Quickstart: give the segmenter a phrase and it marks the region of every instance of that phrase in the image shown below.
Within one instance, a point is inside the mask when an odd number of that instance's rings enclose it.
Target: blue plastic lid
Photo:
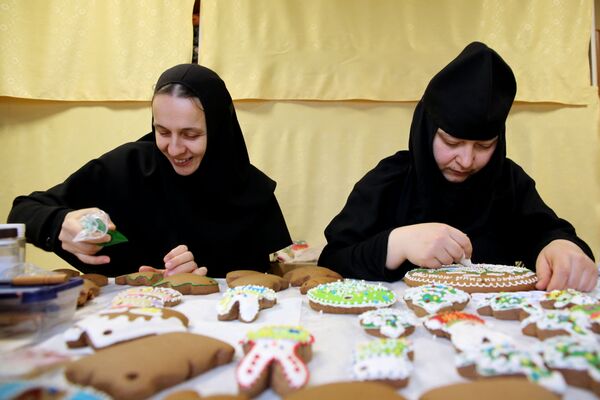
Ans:
[[[60,292],[78,286],[83,285],[83,279],[75,277],[70,279],[71,280],[59,284],[38,286],[15,286],[11,284],[0,284],[0,301],[4,299],[10,299],[21,298],[21,304],[32,303],[49,300],[56,298]]]

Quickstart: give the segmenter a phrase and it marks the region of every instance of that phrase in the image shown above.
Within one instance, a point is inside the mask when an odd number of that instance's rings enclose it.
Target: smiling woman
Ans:
[[[46,250],[54,252],[79,270],[114,276],[139,270],[158,269],[168,275],[183,272],[194,272],[219,277],[234,269],[266,270],[269,266],[269,254],[286,247],[292,242],[274,192],[276,183],[250,163],[243,136],[230,95],[217,73],[196,64],[183,64],[168,69],[159,78],[152,103],[153,131],[135,142],[125,144],[89,162],[60,184],[44,192],[36,192],[16,198],[8,220],[26,223],[28,241]],[[75,241],[74,238],[81,229],[81,217],[99,209],[110,215],[109,229],[118,229],[130,241],[109,248],[101,245],[111,239],[109,235],[86,241]],[[244,248],[243,252],[230,251]]]

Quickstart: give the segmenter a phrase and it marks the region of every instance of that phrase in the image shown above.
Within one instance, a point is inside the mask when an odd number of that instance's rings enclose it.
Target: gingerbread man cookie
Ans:
[[[276,295],[275,291],[264,286],[252,285],[245,285],[227,289],[217,306],[218,319],[222,321],[228,321],[238,319],[243,322],[252,322],[257,318],[260,310],[273,307],[276,303]]]
[[[284,395],[301,388],[308,382],[309,372],[306,364],[312,357],[312,344],[314,340],[313,336],[303,328],[287,326],[268,326],[248,333],[246,338],[242,343],[245,355],[238,365],[236,372],[236,378],[240,392],[254,398],[269,386],[280,395]]]
[[[396,388],[405,387],[408,383],[410,375],[413,369],[412,365],[413,353],[412,343],[407,338],[393,339],[389,339],[385,338],[372,340],[368,342],[358,344],[354,352],[353,369],[353,374],[354,378],[360,381],[375,381],[388,384]]]
[[[463,291],[447,285],[434,283],[406,289],[404,296],[404,300],[409,308],[419,317],[444,311],[461,310],[466,306],[470,299],[470,295]]]

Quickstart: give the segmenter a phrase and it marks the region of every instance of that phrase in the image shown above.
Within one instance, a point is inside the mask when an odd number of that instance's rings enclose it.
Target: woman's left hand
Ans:
[[[549,291],[570,288],[587,292],[593,290],[596,286],[598,278],[598,269],[593,260],[584,253],[579,246],[570,241],[560,239],[552,241],[542,249],[537,258],[536,265],[536,271],[538,278],[537,289]]]
[[[164,258],[165,265],[165,269],[159,269],[149,266],[141,266],[139,269],[140,272],[148,271],[161,273],[166,277],[181,273],[192,273],[200,275],[206,275],[207,271],[207,267],[198,267],[197,263],[194,261],[194,257],[191,251],[189,251],[186,245],[179,245],[168,253]]]

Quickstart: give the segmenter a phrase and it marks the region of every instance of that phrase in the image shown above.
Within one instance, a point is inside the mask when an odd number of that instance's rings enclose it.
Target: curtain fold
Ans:
[[[0,96],[5,96],[36,99],[80,101],[131,100],[148,100],[151,96],[154,83],[161,72],[172,65],[191,61],[193,36],[192,17],[193,0],[0,0]]]
[[[429,79],[471,41],[482,41],[497,50],[513,68],[518,82],[517,100],[529,102],[553,102],[569,104],[585,104],[590,81],[588,53],[593,0],[402,0],[277,0],[255,0],[248,2],[233,0],[202,0],[200,63],[217,71],[227,83],[234,99],[273,99],[415,101],[420,98]]]

